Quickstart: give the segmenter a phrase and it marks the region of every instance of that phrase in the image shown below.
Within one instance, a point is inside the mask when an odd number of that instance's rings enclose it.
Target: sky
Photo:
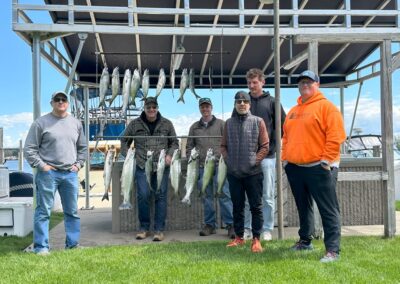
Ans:
[[[1,72],[0,81],[2,89],[0,108],[0,126],[3,130],[4,147],[18,147],[20,139],[24,141],[33,119],[32,70],[32,56],[31,47],[12,31],[11,18],[12,8],[12,0],[7,0],[0,10],[0,34],[2,35],[0,43],[0,61],[3,67]],[[175,89],[175,95],[173,99],[171,90],[165,88],[159,98],[160,113],[172,121],[178,135],[187,135],[190,125],[200,118],[197,102],[188,90],[185,97],[186,104],[176,103],[179,91]],[[361,128],[363,134],[380,134],[380,86],[379,77],[364,82],[355,121],[354,127]],[[41,63],[41,113],[45,114],[51,110],[49,102],[52,93],[57,90],[64,90],[67,82],[66,78],[57,71],[42,58]],[[233,97],[238,89],[213,89],[213,91],[203,89],[197,91],[201,97],[210,97],[214,105],[214,113],[217,117],[225,119],[229,118],[233,107]],[[395,71],[392,76],[393,114],[393,127],[395,135],[400,135],[400,71]],[[345,106],[344,117],[347,135],[349,133],[358,90],[358,84],[345,89]],[[298,94],[298,89],[281,89],[281,102],[286,112],[295,105]],[[339,107],[340,89],[321,89],[327,98]],[[367,63],[379,59],[379,49],[364,61]],[[21,0],[20,3],[43,3],[39,0]],[[33,13],[28,15],[34,20],[44,16]],[[399,51],[399,43],[392,45],[392,52]],[[275,95],[273,88],[268,88],[271,94]],[[154,95],[153,89],[149,95]]]

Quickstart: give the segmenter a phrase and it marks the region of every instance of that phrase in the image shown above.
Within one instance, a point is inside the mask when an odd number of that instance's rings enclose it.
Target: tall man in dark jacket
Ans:
[[[273,238],[271,234],[274,228],[275,196],[276,163],[276,151],[275,116],[275,98],[271,96],[269,92],[262,91],[265,84],[265,78],[261,69],[253,68],[246,73],[247,84],[250,92],[251,102],[250,112],[254,115],[262,118],[267,128],[269,140],[269,151],[267,157],[261,161],[261,167],[264,175],[263,180],[263,216],[264,220],[263,227],[263,232],[261,238],[266,241],[269,241]],[[251,238],[251,223],[248,203],[246,203],[245,216],[245,238]],[[283,126],[286,115],[281,105],[281,125]]]
[[[149,97],[145,101],[145,105],[144,110],[139,117],[130,122],[125,131],[124,136],[121,140],[121,154],[124,156],[133,141],[136,149],[136,161],[137,165],[135,178],[137,183],[137,198],[140,227],[140,231],[135,238],[140,240],[147,238],[150,234],[150,200],[151,194],[155,194],[154,227],[154,236],[153,241],[162,241],[164,238],[165,223],[167,211],[167,196],[169,168],[174,150],[178,149],[179,145],[174,127],[171,121],[161,116],[158,110],[157,98]],[[160,153],[163,148],[166,152],[165,163],[166,167],[163,176],[160,190],[156,192],[157,184],[157,163]],[[148,151],[153,151],[153,170],[150,175],[151,187],[154,191],[150,191],[146,176],[145,167]],[[137,138],[126,137],[128,136],[141,136]]]
[[[245,201],[246,195],[249,202],[252,215],[252,229],[253,239],[251,248],[252,252],[262,252],[262,247],[260,241],[260,235],[262,231],[263,218],[262,211],[262,187],[263,175],[261,166],[261,162],[267,154],[269,142],[267,130],[264,121],[260,118],[252,115],[250,111],[250,95],[240,90],[235,96],[235,108],[231,118],[226,121],[224,132],[221,143],[221,153],[227,162],[228,172],[227,176],[233,205],[234,228],[237,237],[226,246],[231,247],[242,246],[246,242],[243,238],[244,230],[244,215]]]
[[[190,127],[189,134],[189,138],[187,144],[187,158],[190,154],[190,152],[195,146],[200,152],[200,160],[199,183],[198,189],[202,187],[202,179],[204,172],[204,164],[207,152],[209,148],[213,149],[216,160],[216,169],[212,182],[207,186],[205,195],[203,199],[204,213],[204,226],[200,232],[200,236],[208,236],[216,233],[216,211],[214,207],[214,187],[217,188],[218,167],[218,163],[220,156],[220,144],[221,140],[220,136],[222,136],[224,127],[224,121],[215,117],[212,113],[213,106],[211,100],[208,98],[201,98],[199,101],[199,107],[202,117]],[[222,220],[228,231],[228,235],[231,239],[235,237],[233,226],[232,207],[232,202],[230,196],[228,183],[226,180],[222,189],[223,195],[219,200]],[[208,136],[216,136],[219,138],[213,137],[205,137]],[[202,136],[200,137],[192,137],[194,136]]]

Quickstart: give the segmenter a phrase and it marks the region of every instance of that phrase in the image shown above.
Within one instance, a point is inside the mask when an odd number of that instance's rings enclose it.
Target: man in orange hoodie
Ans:
[[[292,192],[294,196],[299,215],[300,225],[299,233],[300,239],[292,248],[292,250],[309,250],[313,249],[311,242],[314,231],[313,199],[315,200],[321,215],[325,237],[324,241],[326,250],[325,256],[321,258],[320,262],[330,262],[339,260],[341,228],[340,212],[336,192],[336,185],[340,155],[340,146],[344,141],[346,136],[341,113],[319,90],[319,78],[314,72],[307,70],[300,74],[298,81],[298,87],[301,95],[297,101],[297,105],[290,110],[285,119],[282,149],[282,160]]]

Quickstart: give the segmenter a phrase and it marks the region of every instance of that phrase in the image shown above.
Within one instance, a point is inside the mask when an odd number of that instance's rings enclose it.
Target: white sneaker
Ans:
[[[249,240],[253,239],[252,230],[248,228],[245,228],[244,232],[243,239],[248,240]]]
[[[271,232],[267,231],[266,231],[262,233],[262,240],[267,241],[271,241],[272,239],[272,237]]]

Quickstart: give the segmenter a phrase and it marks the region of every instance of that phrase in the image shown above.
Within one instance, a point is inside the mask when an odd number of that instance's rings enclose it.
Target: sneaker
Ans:
[[[328,251],[320,260],[321,263],[327,263],[337,261],[340,259],[340,255],[338,253],[330,251]]]
[[[163,232],[158,231],[156,232],[155,233],[153,239],[153,241],[162,241],[164,240],[164,236]]]
[[[35,252],[36,255],[41,256],[46,256],[50,255],[50,254],[49,250],[45,249],[44,249],[42,250],[41,250],[37,252]]]
[[[246,241],[247,240],[253,239],[252,230],[248,228],[245,228],[243,237]]]
[[[262,234],[262,240],[266,241],[270,241],[272,240],[272,236],[270,231],[264,231]]]
[[[232,241],[227,244],[227,247],[235,247],[242,246],[244,245],[246,241],[244,239],[237,236]]]
[[[233,225],[227,225],[226,228],[228,232],[227,233],[229,238],[231,239],[235,239],[236,234],[235,233]]]
[[[307,244],[304,240],[299,240],[299,241],[294,244],[296,245],[293,245],[290,249],[294,251],[309,250],[313,250],[313,245],[311,243]]]
[[[68,250],[73,249],[76,250],[74,249],[80,250],[81,249],[85,249],[85,247],[80,245],[81,244],[78,244],[72,247],[67,247],[66,249]]]
[[[141,240],[146,238],[150,235],[149,231],[140,231],[140,232],[136,234],[136,238],[137,240]]]
[[[259,238],[254,237],[256,238],[253,238],[251,247],[251,251],[254,253],[261,253],[263,250],[261,243],[259,239]]]
[[[210,225],[206,224],[203,228],[199,233],[200,236],[208,236],[212,234],[216,234],[216,229]]]

